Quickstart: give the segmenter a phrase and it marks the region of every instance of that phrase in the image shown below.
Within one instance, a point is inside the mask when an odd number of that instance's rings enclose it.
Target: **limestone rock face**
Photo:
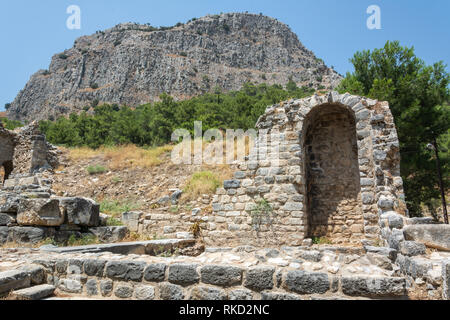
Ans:
[[[57,199],[21,199],[17,216],[17,220],[18,224],[25,226],[60,226],[64,221],[64,212],[61,210],[59,202]]]
[[[442,224],[438,225],[409,225],[402,229],[406,240],[410,240],[422,243],[429,247],[438,249],[443,250],[450,251],[450,225]]]
[[[29,120],[38,120],[78,111],[94,102],[123,104],[134,106],[159,99],[160,94],[165,92],[181,99],[212,90],[216,85],[225,90],[237,90],[246,82],[276,84],[286,84],[290,77],[299,85],[324,86],[328,89],[336,87],[342,77],[333,70],[329,68],[309,50],[305,48],[288,26],[272,18],[253,14],[230,13],[203,17],[175,27],[162,30],[145,25],[126,23],[93,35],[82,37],[76,40],[73,47],[59,54],[54,55],[48,70],[41,70],[34,74],[24,88],[17,96],[8,110],[8,117],[12,119]]]

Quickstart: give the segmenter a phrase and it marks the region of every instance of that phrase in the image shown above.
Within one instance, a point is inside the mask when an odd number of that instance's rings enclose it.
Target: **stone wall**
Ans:
[[[380,214],[387,212],[395,212],[403,216],[407,214],[400,170],[399,144],[393,118],[387,102],[381,102],[361,97],[332,92],[322,96],[317,95],[299,100],[292,100],[269,107],[258,122],[259,136],[255,148],[246,161],[240,164],[234,180],[225,181],[224,187],[219,189],[213,201],[213,214],[207,217],[205,240],[207,244],[300,245],[305,238],[313,236],[326,236],[334,243],[357,243],[362,239],[377,242],[380,238]],[[273,210],[264,210],[263,198]],[[254,213],[264,216],[255,224]]]
[[[4,173],[4,179],[7,179],[11,173],[13,169],[12,165],[14,153],[14,147],[16,142],[15,138],[15,134],[8,130],[4,128],[2,123],[0,121],[0,167],[3,167]],[[3,183],[3,179],[1,178],[0,183]]]
[[[101,298],[116,299],[161,300],[308,300],[374,298],[397,299],[406,298],[407,293],[405,279],[400,277],[366,276],[333,276],[323,272],[314,272],[262,265],[247,268],[231,265],[214,264],[168,263],[146,263],[142,261],[110,261],[98,259],[59,259],[57,260],[39,260],[34,262],[43,266],[47,275],[47,282],[55,286],[63,293]]]
[[[52,170],[58,166],[58,153],[57,149],[46,141],[45,137],[39,130],[38,122],[34,122],[29,125],[12,131],[5,129],[0,123],[0,166],[3,166],[5,171],[5,178],[14,177],[28,177],[38,172],[42,172],[46,170]]]

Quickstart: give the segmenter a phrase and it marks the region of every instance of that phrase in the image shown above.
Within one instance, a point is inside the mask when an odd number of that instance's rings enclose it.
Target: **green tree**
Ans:
[[[448,142],[450,118],[449,99],[449,76],[442,61],[429,66],[416,56],[413,48],[402,47],[397,40],[393,42],[388,41],[383,48],[368,51],[358,52],[350,59],[355,69],[353,73],[348,73],[339,86],[338,91],[367,96],[375,99],[389,101],[390,106],[396,125],[400,142],[401,162],[401,172],[404,183],[407,204],[411,215],[416,216],[421,215],[421,204],[429,205],[431,200],[439,197],[439,191],[434,157],[432,152],[426,148],[427,144],[436,139],[444,144]],[[447,178],[444,185],[448,186],[449,169],[447,164],[443,166],[443,176]],[[448,150],[441,155],[445,159],[449,159]]]

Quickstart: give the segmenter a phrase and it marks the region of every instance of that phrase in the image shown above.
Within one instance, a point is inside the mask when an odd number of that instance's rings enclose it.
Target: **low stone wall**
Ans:
[[[52,260],[34,262],[44,267],[47,277],[47,282],[56,286],[61,293],[93,297],[115,299],[160,300],[240,300],[333,299],[350,299],[373,298],[398,299],[406,298],[407,293],[405,279],[400,277],[342,276],[331,276],[327,273],[313,272],[268,266],[258,266],[246,268],[230,265],[175,263],[158,263],[148,264],[138,261],[112,261],[85,259]]]

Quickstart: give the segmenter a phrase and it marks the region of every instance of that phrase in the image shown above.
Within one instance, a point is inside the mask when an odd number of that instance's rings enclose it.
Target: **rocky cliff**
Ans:
[[[49,119],[101,103],[113,103],[134,106],[156,100],[165,91],[179,100],[211,90],[218,86],[225,90],[238,90],[247,80],[255,83],[286,84],[291,77],[298,85],[331,88],[335,87],[342,77],[329,68],[310,51],[305,48],[288,26],[272,18],[260,15],[235,13],[219,15],[208,16],[169,28],[156,28],[146,25],[127,23],[77,39],[72,48],[53,56],[49,69],[36,72],[8,108],[9,119],[24,120]]]

